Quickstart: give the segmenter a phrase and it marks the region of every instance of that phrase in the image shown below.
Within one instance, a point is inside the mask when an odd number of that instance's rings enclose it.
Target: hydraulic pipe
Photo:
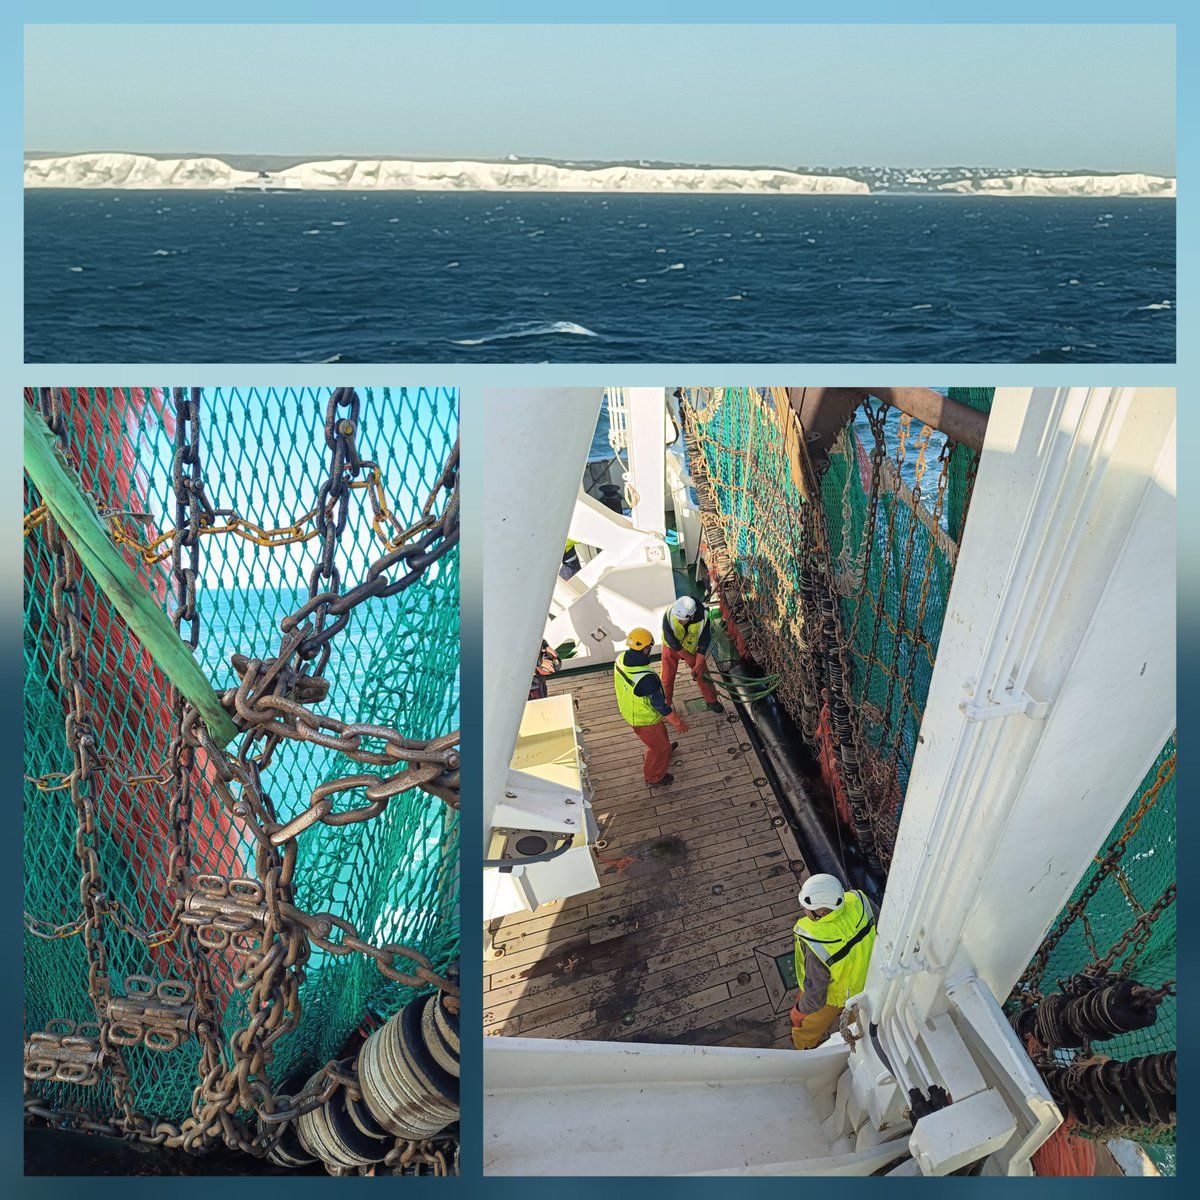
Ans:
[[[842,838],[831,796],[814,788],[802,772],[797,761],[797,748],[803,745],[799,732],[773,696],[767,696],[736,707],[765,767],[774,791],[786,808],[806,865],[812,873],[831,873],[846,883],[861,888],[878,905],[882,900],[884,881],[882,874],[870,866],[852,839]],[[758,673],[753,665],[740,661],[739,669],[748,675]]]
[[[24,466],[64,535],[105,596],[140,640],[163,674],[195,705],[217,745],[223,747],[239,734],[211,682],[154,597],[131,570],[100,521],[93,504],[76,477],[67,471],[56,451],[57,440],[42,416],[28,405],[24,406]]]

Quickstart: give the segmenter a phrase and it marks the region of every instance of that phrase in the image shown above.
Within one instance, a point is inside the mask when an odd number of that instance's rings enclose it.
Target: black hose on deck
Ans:
[[[840,827],[831,794],[823,787],[814,787],[813,775],[820,775],[795,724],[771,694],[762,698],[735,706],[767,772],[767,776],[786,813],[810,873],[831,873],[847,885],[862,889],[878,907],[883,895],[885,879],[881,871],[871,867],[857,845]],[[744,674],[760,677],[763,673],[756,665],[740,659],[735,663]],[[801,767],[806,759],[811,766],[807,775]]]

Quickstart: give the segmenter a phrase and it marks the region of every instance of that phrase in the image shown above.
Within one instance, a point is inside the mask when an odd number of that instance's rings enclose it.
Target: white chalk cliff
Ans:
[[[618,166],[589,170],[537,163],[428,162],[344,159],[301,163],[271,176],[309,190],[388,191],[632,192],[749,193],[793,194],[870,193],[869,185],[843,176],[804,175],[781,170],[748,170],[729,168],[652,169]],[[255,171],[238,171],[216,158],[158,159],[139,155],[107,153],[27,160],[23,179],[26,188],[222,189],[259,182]]]
[[[1026,175],[957,180],[939,185],[939,191],[973,195],[1028,196],[1087,196],[1103,198],[1126,197],[1176,197],[1176,182],[1174,178],[1143,174],[1035,176]]]
[[[301,163],[270,175],[269,182],[300,191],[485,191],[586,193],[871,194],[871,184],[842,175],[814,175],[782,170],[751,170],[736,168],[654,168],[621,166],[587,169],[545,163],[336,159]],[[235,169],[217,157],[163,159],[124,153],[98,153],[26,160],[24,175],[25,188],[170,189],[176,188],[222,190],[238,186],[263,186],[264,180],[254,171]],[[876,178],[882,190],[1000,196],[1175,197],[1175,178],[1144,174],[1084,175],[990,175],[976,168],[966,177],[940,182],[924,173],[905,172],[895,178]]]

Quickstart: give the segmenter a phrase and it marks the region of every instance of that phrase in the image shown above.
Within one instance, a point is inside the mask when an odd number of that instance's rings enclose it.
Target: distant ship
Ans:
[[[234,192],[288,192],[302,190],[302,185],[299,180],[291,177],[271,174],[265,171],[260,171],[254,179],[246,181],[233,185],[230,190]]]

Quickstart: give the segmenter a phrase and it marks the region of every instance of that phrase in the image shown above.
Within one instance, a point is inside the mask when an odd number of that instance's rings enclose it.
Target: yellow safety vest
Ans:
[[[631,726],[645,726],[661,723],[664,719],[654,708],[647,697],[635,695],[634,690],[642,677],[653,672],[653,668],[648,664],[639,666],[627,665],[625,661],[626,652],[621,652],[616,661],[614,675],[615,692],[621,715]]]
[[[675,617],[673,611],[668,610],[667,616],[672,630],[676,638],[681,644],[683,650],[688,653],[695,653],[698,648],[700,638],[707,624],[707,614],[698,622],[689,626],[685,625]]]
[[[804,949],[805,945],[829,970],[831,976],[826,999],[827,1004],[843,1008],[849,997],[861,991],[865,982],[876,931],[868,899],[860,890],[846,891],[843,908],[818,920],[807,916],[800,917],[794,926],[796,975],[800,989],[804,987]]]

